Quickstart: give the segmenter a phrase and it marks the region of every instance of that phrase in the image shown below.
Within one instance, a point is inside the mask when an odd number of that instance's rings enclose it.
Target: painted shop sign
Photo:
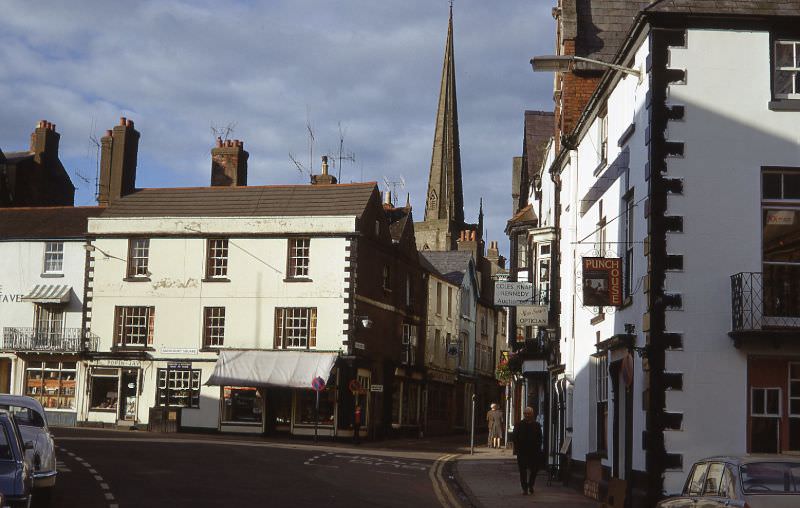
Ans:
[[[89,363],[90,366],[106,367],[141,367],[141,361],[137,360],[130,360],[108,359],[98,359],[96,360],[90,360]]]
[[[24,294],[12,294],[5,292],[3,287],[4,286],[0,285],[0,303],[23,303],[22,299],[24,296]]]
[[[622,281],[621,258],[583,257],[582,261],[583,283],[583,306],[622,306]]]
[[[515,306],[529,304],[533,301],[533,284],[529,282],[495,282],[494,304],[500,306]]]
[[[548,307],[543,305],[532,305],[528,306],[517,306],[517,327],[536,326],[546,326],[548,323]]]
[[[767,225],[786,226],[790,226],[794,225],[795,212],[792,210],[767,210],[767,214],[766,221]]]

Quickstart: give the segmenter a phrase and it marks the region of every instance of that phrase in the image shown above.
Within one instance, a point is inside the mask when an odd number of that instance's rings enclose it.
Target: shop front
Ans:
[[[88,365],[85,419],[90,422],[116,425],[131,426],[140,422],[138,417],[142,382],[142,367],[139,361],[133,360],[91,360]]]
[[[453,406],[455,374],[452,372],[429,369],[427,374],[428,378],[425,393],[425,416],[424,427],[426,435],[439,435],[452,432],[453,418]]]
[[[392,393],[392,428],[401,434],[419,434],[424,417],[423,395],[424,375],[420,372],[403,369],[397,369],[395,373],[394,386]]]
[[[34,355],[21,358],[24,368],[23,393],[39,401],[45,410],[48,421],[52,426],[75,426],[77,419],[77,395],[78,377],[80,364],[75,355],[69,356],[47,356]]]

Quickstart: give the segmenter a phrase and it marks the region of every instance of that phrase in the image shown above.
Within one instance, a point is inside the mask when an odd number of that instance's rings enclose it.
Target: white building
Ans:
[[[571,477],[589,493],[605,492],[609,479],[620,481],[632,506],[651,506],[662,494],[680,491],[693,462],[706,456],[755,452],[800,452],[800,139],[796,134],[800,119],[800,6],[770,2],[717,3],[694,0],[656,2],[640,12],[612,61],[634,72],[606,71],[573,128],[561,129],[544,166],[554,184],[560,279],[560,358],[569,393],[575,394],[566,431],[571,444],[562,449],[572,458]],[[580,261],[587,257],[619,258],[622,278],[620,304],[599,307],[584,300],[587,274]],[[566,0],[557,14],[567,16]],[[575,51],[562,43],[560,53]]]
[[[40,208],[0,208],[0,327],[1,333],[0,352],[0,392],[29,395],[40,401],[47,412],[49,421],[54,424],[74,425],[78,408],[82,402],[83,392],[77,389],[85,376],[82,360],[85,352],[96,347],[95,340],[83,334],[83,314],[86,261],[85,241],[87,220],[100,214],[102,207],[44,207]]]

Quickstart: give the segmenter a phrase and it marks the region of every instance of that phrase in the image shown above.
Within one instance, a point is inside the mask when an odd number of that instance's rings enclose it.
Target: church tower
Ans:
[[[460,158],[454,52],[453,47],[453,14],[451,5],[440,88],[425,209],[424,221],[415,225],[418,248],[422,250],[444,251],[457,249],[457,239],[466,226],[464,219],[464,207]]]

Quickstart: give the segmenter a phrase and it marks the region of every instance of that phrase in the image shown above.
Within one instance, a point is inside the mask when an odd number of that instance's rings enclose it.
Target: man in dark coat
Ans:
[[[521,484],[524,495],[533,494],[536,474],[537,474],[542,452],[542,430],[540,424],[534,419],[534,409],[531,407],[526,407],[523,412],[524,418],[515,425],[513,433],[513,438],[514,452],[517,457],[517,462],[519,470]]]

